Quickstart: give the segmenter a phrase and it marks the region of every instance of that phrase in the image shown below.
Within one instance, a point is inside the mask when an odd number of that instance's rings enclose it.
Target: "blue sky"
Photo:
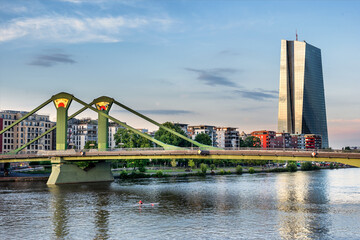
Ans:
[[[360,1],[239,1],[231,0],[220,1],[210,0],[157,1],[127,0],[60,0],[34,1],[0,0],[0,109],[30,110],[58,92],[68,92],[87,102],[103,95],[110,96],[127,105],[146,114],[160,122],[166,121],[236,127],[247,132],[264,129],[277,130],[277,123],[280,47],[280,39],[295,40],[296,29],[300,40],[304,40],[322,50],[323,68],[330,146],[337,148],[348,145],[360,147],[360,98],[358,93],[360,78],[357,71],[360,65],[359,55],[360,51]],[[155,127],[114,107],[111,114],[133,126],[155,129]],[[40,112],[55,117],[54,106],[49,106]],[[89,109],[82,116],[96,117]],[[81,106],[73,104],[70,112],[74,112]]]

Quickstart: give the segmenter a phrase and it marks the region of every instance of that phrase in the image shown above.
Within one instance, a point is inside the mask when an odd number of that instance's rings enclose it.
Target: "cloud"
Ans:
[[[249,107],[239,108],[240,111],[249,112],[258,112],[260,110],[269,109],[269,107],[265,106],[251,106],[253,107]]]
[[[178,115],[189,114],[193,114],[194,112],[186,110],[168,110],[162,109],[164,110],[136,110],[136,111],[145,115],[149,114],[150,115]],[[114,110],[117,112],[127,112],[129,111],[123,110]]]
[[[57,64],[61,63],[68,64],[73,64],[77,62],[70,57],[72,56],[67,54],[61,53],[50,53],[48,54],[38,55],[28,64],[31,65],[46,67],[51,67]]]
[[[224,51],[220,51],[218,54],[218,55],[225,56],[239,56],[240,54],[240,53],[234,50],[222,50]]]
[[[264,101],[270,99],[274,99],[278,98],[277,92],[275,91],[270,91],[259,89],[255,89],[255,91],[241,90],[234,90],[233,93],[237,94],[244,98],[247,98],[260,101]]]
[[[194,113],[192,111],[184,110],[140,110],[138,111],[144,114],[162,115],[177,115],[190,114]]]
[[[233,87],[238,87],[237,84],[227,78],[225,75],[232,74],[238,71],[236,69],[226,68],[216,68],[212,69],[204,70],[189,68],[184,68],[187,70],[193,72],[198,73],[198,75],[197,79],[203,82],[207,85],[214,86],[219,85]]]
[[[20,18],[14,19],[7,23],[0,25],[0,42],[4,42],[26,37],[33,39],[57,42],[73,43],[86,42],[117,42],[122,41],[121,37],[125,34],[126,30],[133,29],[138,29],[148,25],[152,30],[158,26],[163,27],[169,26],[172,22],[169,18],[155,18],[135,17],[133,18],[120,16],[114,17],[105,17],[85,18],[67,17],[55,15],[57,16],[51,16],[32,18]]]
[[[28,11],[27,7],[23,6],[18,6],[10,4],[2,3],[2,7],[0,8],[0,12],[15,14],[22,14],[28,12]]]

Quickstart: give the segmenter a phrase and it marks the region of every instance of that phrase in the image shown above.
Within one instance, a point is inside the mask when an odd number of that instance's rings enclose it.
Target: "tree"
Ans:
[[[190,147],[191,145],[191,143],[167,131],[162,128],[158,128],[160,129],[155,133],[155,139],[156,139],[164,143],[176,146],[183,147]],[[187,137],[186,134],[179,126],[175,125],[170,122],[165,122],[163,125],[168,128],[169,128],[186,137]]]
[[[245,147],[260,147],[261,143],[260,139],[257,137],[252,136],[249,136],[245,139],[244,143]]]
[[[148,164],[149,160],[147,159],[134,159],[136,160],[129,161],[127,165],[127,167],[132,167],[134,172],[135,171],[137,167],[140,172],[145,172],[146,170],[145,166]]]
[[[212,141],[210,136],[208,134],[204,133],[199,133],[201,134],[196,135],[195,140],[196,141],[203,144],[208,145],[212,146],[210,145],[212,145]]]
[[[195,164],[193,160],[191,158],[188,163],[188,166],[191,168],[195,168]]]
[[[171,161],[171,165],[174,169],[177,165],[177,163],[175,159],[172,159]]]
[[[84,149],[97,149],[98,146],[96,141],[87,141],[85,144]]]
[[[114,136],[115,141],[117,145],[123,148],[149,148],[153,146],[152,142],[149,140],[127,129],[120,128]]]
[[[288,167],[286,167],[289,172],[296,172],[297,170],[297,166],[295,162],[289,162],[287,166]]]
[[[207,164],[202,163],[200,166],[201,170],[201,171],[205,176],[208,167]]]

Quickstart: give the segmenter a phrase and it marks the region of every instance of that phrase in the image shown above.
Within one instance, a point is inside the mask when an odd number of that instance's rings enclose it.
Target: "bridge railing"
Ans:
[[[16,155],[37,155],[44,156],[48,155],[49,156],[61,154],[62,155],[69,155],[84,152],[94,153],[99,152],[108,152],[131,151],[164,151],[164,148],[160,147],[154,147],[150,148],[111,148],[103,150],[93,149],[79,149],[57,150],[25,150],[19,151]],[[243,151],[274,151],[297,152],[329,152],[356,153],[360,150],[338,150],[330,149],[332,150],[326,149],[304,149],[282,148],[266,148],[268,149],[260,148],[238,147],[236,148],[233,147],[229,148],[224,148],[224,150]],[[191,147],[189,148],[183,148],[183,150],[190,150],[188,151],[195,150],[197,151],[201,148],[195,147]],[[0,155],[15,155],[9,152],[7,153],[0,153]]]

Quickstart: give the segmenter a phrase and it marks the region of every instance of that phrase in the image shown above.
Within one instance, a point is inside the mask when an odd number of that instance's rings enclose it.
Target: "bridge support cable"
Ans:
[[[22,146],[18,148],[13,151],[9,152],[9,154],[15,153],[16,154],[25,148],[33,143],[51,132],[56,129],[56,125],[54,126],[42,134],[28,142]],[[84,107],[82,108],[70,116],[68,119],[69,120],[73,118],[81,113],[87,109],[87,107]],[[90,104],[92,104],[91,102]]]
[[[222,149],[218,148],[212,146],[206,145],[199,143],[198,142],[188,138],[177,132],[171,129],[166,127],[163,125],[144,115],[134,110],[119,102],[115,100],[114,99],[114,103],[122,108],[123,108],[128,111],[151,123],[173,134],[197,146],[201,149],[206,150],[220,150]]]
[[[10,125],[4,129],[0,131],[0,135],[7,131],[8,130],[24,120],[30,116],[44,107],[51,102],[52,102],[52,98],[46,101],[42,104],[24,116]]]
[[[86,103],[75,97],[73,97],[73,101],[74,100],[82,105],[87,107],[87,108],[92,110],[105,117],[115,122],[129,130],[153,142],[167,150],[183,150],[183,148],[167,144],[164,143],[158,140],[153,138],[147,134],[143,133],[128,125],[105,113],[97,109]]]

